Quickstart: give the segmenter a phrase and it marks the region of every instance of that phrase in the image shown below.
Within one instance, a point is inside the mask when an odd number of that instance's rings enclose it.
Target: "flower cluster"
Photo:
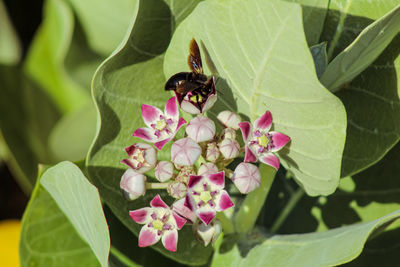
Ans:
[[[192,224],[194,235],[206,245],[214,243],[222,230],[221,224],[216,218],[217,213],[233,207],[234,203],[225,189],[225,177],[231,180],[241,193],[247,194],[260,186],[261,175],[257,165],[251,164],[258,161],[279,169],[279,160],[274,153],[278,151],[290,141],[290,137],[278,132],[270,131],[272,123],[272,115],[268,110],[252,124],[248,122],[242,122],[240,116],[230,111],[224,111],[218,114],[217,119],[223,129],[217,134],[215,122],[207,117],[196,108],[187,108],[191,101],[179,100],[176,95],[168,100],[163,111],[151,105],[142,105],[142,117],[147,127],[136,129],[132,135],[139,138],[148,143],[135,143],[126,148],[127,157],[120,162],[129,167],[123,175],[120,184],[124,194],[130,201],[146,194],[146,190],[153,189],[164,189],[169,196],[176,200],[169,207],[157,194],[147,207],[130,211],[130,216],[136,223],[144,224],[139,236],[139,246],[143,247],[153,245],[161,239],[165,248],[171,251],[177,251],[178,232],[185,223]],[[157,161],[157,151],[162,149],[169,142],[173,142],[170,151],[170,161]],[[201,111],[209,109],[216,100],[216,93],[214,89],[210,94],[210,102],[206,99],[202,102]],[[187,123],[179,114],[179,105],[184,111],[197,115]],[[227,168],[237,157],[244,157],[244,162],[237,165],[233,172]],[[154,175],[157,182],[149,182],[144,173],[154,170]],[[237,139],[237,133],[240,128],[245,146],[241,147]],[[175,134],[186,124],[183,138],[177,139]]]

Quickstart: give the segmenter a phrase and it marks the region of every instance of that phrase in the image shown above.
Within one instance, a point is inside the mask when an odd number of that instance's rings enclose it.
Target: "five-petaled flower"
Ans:
[[[156,155],[156,151],[151,145],[143,143],[137,143],[130,146],[125,149],[129,157],[128,159],[122,159],[121,163],[125,164],[134,170],[139,173],[143,173],[148,171],[152,169],[155,165],[157,161]]]
[[[186,123],[186,122],[183,118],[179,117],[179,111],[176,99],[177,98],[173,97],[166,102],[164,113],[156,107],[150,105],[142,104],[142,116],[145,123],[148,127],[146,128],[140,128],[134,131],[133,135],[142,139],[149,142],[153,143],[157,149],[161,150],[163,146],[171,140],[175,135],[182,125]]]
[[[227,192],[223,189],[225,186],[224,171],[218,173],[203,175],[191,175],[188,184],[188,190],[185,199],[185,206],[196,213],[197,217],[207,225],[214,219],[217,211],[222,211],[231,207],[234,205]]]
[[[161,239],[164,246],[167,250],[174,252],[177,250],[178,234],[178,230],[181,229],[187,220],[183,218],[174,211],[170,209],[168,205],[161,199],[159,195],[156,195],[150,203],[150,207],[143,208],[135,210],[129,212],[131,218],[137,223],[144,224],[139,234],[139,247],[144,247],[152,245],[156,243]]]
[[[245,157],[244,162],[256,162],[258,158],[262,162],[273,167],[277,170],[279,169],[279,159],[272,153],[279,151],[283,147],[290,141],[289,137],[282,133],[273,131],[269,131],[271,127],[272,123],[272,116],[270,111],[267,111],[255,121],[253,126],[248,122],[243,122],[239,123],[242,133],[243,138],[245,143]]]

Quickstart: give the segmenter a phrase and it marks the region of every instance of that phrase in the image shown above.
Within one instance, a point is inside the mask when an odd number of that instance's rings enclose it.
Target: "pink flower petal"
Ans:
[[[193,223],[195,222],[197,217],[195,213],[185,205],[186,199],[187,198],[183,198],[174,202],[172,206],[173,210],[174,211],[181,216],[186,219],[191,223]],[[191,204],[188,205],[191,206]]]
[[[249,140],[251,130],[251,126],[249,122],[242,122],[238,124],[241,130],[244,142],[247,143]]]
[[[207,225],[214,219],[216,215],[216,211],[214,210],[208,210],[200,209],[196,211],[198,218],[204,222]]]
[[[180,117],[178,121],[177,127],[175,131],[175,135],[179,129],[185,124],[186,124],[186,120],[181,117]]]
[[[257,162],[257,158],[255,154],[252,152],[250,148],[246,146],[245,149],[245,157],[244,162]]]
[[[185,197],[185,201],[184,206],[188,208],[189,210],[194,211],[194,207],[195,203],[192,203],[192,198],[187,194]]]
[[[162,242],[165,248],[170,251],[174,253],[177,249],[178,235],[178,233],[176,229],[175,230],[167,231],[163,234],[162,238]]]
[[[146,141],[153,143],[157,141],[157,139],[155,135],[154,136],[154,131],[149,128],[140,128],[136,130],[135,130],[133,134],[133,136],[138,137]]]
[[[161,150],[165,144],[167,144],[171,139],[172,138],[168,138],[161,141],[153,143],[155,144],[153,145],[159,150]]]
[[[143,224],[146,223],[146,222],[149,217],[150,208],[143,208],[135,210],[129,212],[130,217],[137,223]]]
[[[272,137],[271,137],[273,145],[271,152],[275,152],[280,150],[283,147],[290,141],[290,137],[284,134],[279,132],[272,131],[268,133],[271,134]]]
[[[163,201],[159,195],[157,194],[150,203],[151,207],[155,208],[159,207],[157,208],[169,208],[167,204]]]
[[[279,159],[274,155],[270,153],[265,155],[264,155],[259,158],[262,163],[266,164],[271,166],[277,170],[278,170],[280,165],[279,163]]]
[[[256,120],[254,123],[254,125],[256,129],[260,129],[264,131],[268,131],[270,128],[272,124],[272,115],[270,111],[266,111],[265,114],[264,114],[257,119]]]
[[[165,106],[165,114],[170,117],[171,117],[176,120],[177,120],[179,116],[179,112],[178,105],[176,99],[176,97],[171,97],[167,102]]]
[[[203,176],[194,175],[190,175],[190,177],[188,183],[188,188],[192,188],[197,184],[203,179]]]
[[[145,123],[148,127],[151,127],[151,123],[152,124],[159,120],[163,113],[161,110],[156,107],[149,105],[143,104],[141,108],[142,110],[142,116]]]
[[[156,231],[153,231],[148,228],[145,225],[141,230],[139,234],[139,247],[145,247],[150,246],[156,243],[160,240],[161,236],[157,235]]]
[[[203,113],[208,110],[214,105],[217,100],[217,95],[216,93],[214,94],[209,95],[209,96],[204,104],[202,108],[202,113]]]
[[[221,190],[220,192],[219,201],[217,204],[216,209],[218,211],[223,211],[229,208],[234,206],[234,204],[228,194],[225,190]]]
[[[224,179],[225,175],[224,171],[219,172],[214,174],[211,174],[206,176],[208,180],[212,183],[213,183],[218,186],[223,188],[224,186]]]
[[[174,212],[172,213],[177,225],[178,229],[181,229],[187,221],[186,219],[182,217],[178,214]]]

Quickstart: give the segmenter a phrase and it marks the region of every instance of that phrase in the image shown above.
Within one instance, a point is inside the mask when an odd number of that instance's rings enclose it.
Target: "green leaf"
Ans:
[[[324,23],[328,8],[329,0],[284,0],[290,2],[295,2],[301,4],[302,8],[302,14],[304,30],[306,37],[308,45],[311,46],[318,44],[323,28]]]
[[[337,94],[345,105],[348,117],[348,123],[346,143],[343,154],[342,177],[351,175],[364,169],[378,161],[398,142],[400,134],[400,108],[398,84],[400,80],[400,59],[399,54],[400,36],[397,36],[384,51],[377,60],[352,81],[344,86]],[[377,2],[348,1],[346,6],[344,1],[333,1],[331,5],[321,40],[328,40],[328,57],[337,54],[351,43],[363,29],[372,23],[372,19],[377,19],[399,4],[399,1],[387,0],[383,6]]]
[[[21,266],[99,266],[107,266],[110,240],[108,230],[97,189],[89,183],[77,166],[69,162],[62,162],[46,171],[37,183],[23,218],[20,246],[20,254]]]
[[[7,160],[16,178],[26,193],[29,193],[33,188],[37,175],[37,167],[38,163],[52,163],[52,158],[48,150],[47,143],[50,132],[60,116],[59,112],[47,95],[31,81],[24,76],[19,67],[10,67],[0,66],[0,127],[4,140],[7,145],[11,155]]]
[[[2,0],[0,2],[0,63],[7,65],[15,65],[19,62],[21,55],[21,49],[20,42],[11,21],[8,16],[6,8]]]
[[[69,1],[76,12],[79,19],[86,33],[88,41],[93,50],[102,55],[107,56],[116,48],[123,39],[130,21],[136,1],[128,0],[118,0],[111,3],[108,1],[89,0],[84,1],[76,0],[69,0]]]
[[[384,16],[380,19],[371,24],[360,33],[356,40],[330,62],[326,70],[320,80],[327,88],[334,92],[343,84],[350,81],[368,67],[382,52],[389,44],[392,40],[400,31],[400,5]]]
[[[92,142],[95,136],[96,126],[96,109],[92,103],[88,103],[86,106],[70,114],[65,115],[54,127],[49,137],[49,148],[53,158],[57,160],[62,160],[77,161],[85,158]]]
[[[189,13],[196,5],[198,1],[189,1],[187,5],[169,6],[161,0],[144,0],[137,3],[129,35],[112,56],[103,63],[96,72],[93,83],[93,92],[100,115],[101,125],[95,143],[89,152],[88,163],[88,168],[91,180],[99,189],[101,196],[112,211],[130,231],[137,235],[142,226],[135,223],[129,216],[128,211],[148,206],[155,193],[161,193],[164,198],[163,192],[149,192],[143,197],[132,202],[124,199],[119,188],[119,183],[125,168],[120,162],[126,155],[124,148],[139,140],[132,137],[132,133],[135,129],[144,125],[140,110],[141,104],[151,104],[162,108],[171,95],[163,90],[166,80],[163,74],[163,54],[169,43],[171,34],[177,22],[175,19],[182,19],[181,14]],[[168,251],[159,243],[152,247],[166,256],[184,264],[198,265],[205,264],[213,252],[211,248],[204,248],[203,244],[194,239],[190,226],[186,226],[179,233],[178,251],[174,253]],[[168,204],[172,203],[171,199],[167,199]]]
[[[310,50],[314,60],[315,69],[316,69],[317,76],[319,79],[324,72],[326,68],[327,64],[326,46],[326,42],[324,42],[317,45],[310,47]]]
[[[291,143],[279,155],[283,165],[294,173],[296,179],[310,195],[330,194],[335,190],[339,182],[341,159],[345,138],[346,116],[342,103],[320,84],[315,73],[313,61],[301,27],[301,10],[299,5],[280,1],[235,1],[229,2],[211,1],[201,3],[178,28],[174,35],[165,57],[164,70],[167,77],[175,73],[188,70],[186,59],[188,54],[188,45],[191,38],[195,37],[201,47],[206,73],[218,76],[217,88],[220,92],[220,102],[215,105],[214,114],[217,109],[229,109],[240,112],[254,120],[267,110],[271,111],[274,118],[274,130],[285,133],[291,137]]]
[[[361,252],[365,243],[369,237],[400,217],[400,209],[386,216],[371,222],[342,227],[324,232],[316,233],[289,235],[277,235],[267,238],[261,233],[255,233],[240,240],[231,240],[229,239],[218,248],[213,258],[212,266],[315,266],[328,266],[339,265],[352,260],[358,256]]]
[[[62,0],[46,0],[44,6],[44,19],[39,29],[29,50],[25,64],[25,68],[27,72],[50,96],[60,109],[64,112],[68,112],[83,106],[90,98],[89,93],[82,88],[68,76],[65,70],[64,61],[70,45],[74,26],[73,14],[69,6]]]

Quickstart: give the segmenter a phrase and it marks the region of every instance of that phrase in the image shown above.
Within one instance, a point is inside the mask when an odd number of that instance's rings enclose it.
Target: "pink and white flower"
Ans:
[[[279,169],[279,160],[273,153],[278,151],[284,147],[290,140],[291,138],[282,133],[273,131],[269,131],[271,127],[272,123],[272,116],[269,110],[268,110],[254,122],[253,126],[248,122],[243,122],[239,123],[239,127],[241,128],[242,134],[245,144],[245,158],[244,162],[255,162],[259,160],[263,163],[269,165],[273,167],[277,170]]]
[[[163,182],[164,182],[170,179],[173,175],[174,167],[172,163],[168,161],[160,161],[155,168],[155,176],[158,181]]]
[[[179,111],[176,99],[175,97],[171,97],[167,102],[165,106],[164,113],[156,107],[150,105],[142,104],[142,113],[143,119],[145,123],[148,127],[144,128],[140,128],[134,131],[133,135],[142,139],[149,142],[153,143],[157,149],[161,150],[163,146],[171,140],[175,135],[182,125],[186,123],[186,122],[183,118],[179,117]]]
[[[137,172],[142,173],[146,172],[152,169],[155,165],[157,160],[156,155],[156,151],[151,145],[143,143],[137,143],[130,146],[125,149],[129,157],[128,159],[122,159],[121,163],[125,164]]]
[[[218,238],[222,231],[222,227],[220,221],[216,219],[214,219],[211,223],[207,225],[200,220],[197,220],[195,224],[194,223],[192,228],[195,236],[204,243],[204,246],[206,246],[211,242],[213,246],[215,242]]]
[[[134,200],[142,196],[146,193],[146,176],[133,170],[133,169],[128,168],[130,169],[126,170],[121,179],[120,183],[120,187],[122,190],[125,197],[130,200]]]
[[[186,222],[186,220],[170,209],[168,205],[163,201],[159,195],[156,195],[150,203],[150,207],[143,208],[135,210],[129,212],[130,217],[137,223],[144,224],[139,234],[139,247],[145,247],[150,246],[156,243],[161,239],[164,246],[167,250],[174,252],[177,250],[178,234],[178,230],[180,230]]]
[[[197,217],[207,225],[215,218],[217,212],[222,211],[231,207],[234,205],[227,192],[223,189],[225,185],[224,171],[213,174],[202,175],[191,175],[188,184],[188,190],[185,199],[185,206],[196,213]]]
[[[175,94],[178,100],[181,109],[191,114],[198,114],[203,113],[211,108],[217,100],[217,94],[215,86],[215,82],[214,77],[212,77],[209,86],[210,91],[207,96],[203,96],[198,93],[194,91],[184,94],[180,94],[175,91]]]
[[[238,130],[239,128],[238,124],[241,122],[241,119],[239,115],[235,113],[228,110],[226,110],[221,112],[217,115],[217,119],[226,127],[229,128],[233,128],[234,130]]]
[[[194,164],[200,156],[201,154],[201,149],[199,145],[194,141],[190,138],[182,138],[184,139],[180,139],[172,144],[171,153],[171,160],[176,164],[183,166],[190,166]]]
[[[247,194],[252,191],[259,187],[261,182],[261,175],[259,170],[258,167],[250,163],[247,163],[241,162],[235,169],[232,179],[235,185],[239,190],[242,194]]]
[[[215,126],[214,122],[210,119],[204,116],[200,115],[199,115],[192,119],[186,127],[186,132],[188,136],[198,143],[211,140],[214,137],[215,133]]]

